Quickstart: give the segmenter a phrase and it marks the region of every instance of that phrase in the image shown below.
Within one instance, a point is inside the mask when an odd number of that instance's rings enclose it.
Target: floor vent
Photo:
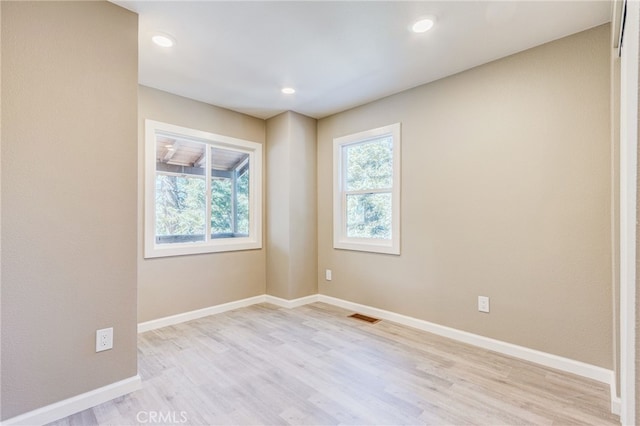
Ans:
[[[349,315],[349,317],[357,319],[363,321],[373,324],[374,324],[380,321],[380,319],[375,318],[360,314],[356,313]]]

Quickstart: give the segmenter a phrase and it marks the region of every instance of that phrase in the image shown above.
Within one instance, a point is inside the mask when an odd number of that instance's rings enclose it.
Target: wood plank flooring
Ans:
[[[57,426],[80,425],[184,424],[197,425],[460,425],[618,425],[620,420],[609,412],[609,387],[603,384],[522,361],[386,321],[371,324],[348,317],[352,313],[320,302],[290,310],[262,304],[144,333],[139,335],[139,367],[144,389],[53,423]]]

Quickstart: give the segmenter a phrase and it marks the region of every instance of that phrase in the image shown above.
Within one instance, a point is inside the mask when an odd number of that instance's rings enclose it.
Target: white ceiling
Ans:
[[[113,2],[139,14],[139,80],[141,84],[265,119],[287,110],[319,118],[471,68],[534,46],[608,22],[611,15],[610,1],[421,1],[417,2],[349,1],[254,2],[234,1],[137,1],[117,0]],[[424,34],[415,34],[408,30],[414,20],[432,14],[437,20],[435,27]],[[162,49],[151,42],[150,38],[157,30],[175,37],[176,46]],[[295,95],[284,95],[279,90],[285,86],[295,87]]]

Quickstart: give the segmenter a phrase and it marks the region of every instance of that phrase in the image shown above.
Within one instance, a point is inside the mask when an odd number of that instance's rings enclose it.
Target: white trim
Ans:
[[[44,425],[93,407],[116,398],[138,390],[142,388],[141,376],[137,375],[87,392],[34,410],[6,420],[2,422],[2,426],[25,425],[33,426],[36,425]]]
[[[225,312],[265,302],[266,295],[257,296],[208,307],[161,318],[144,322],[138,324],[138,333],[149,331],[164,327],[178,324],[208,316]]]
[[[389,125],[340,137],[333,139],[333,248],[399,255],[401,232],[400,226],[401,186],[401,126],[399,122]],[[392,187],[381,191],[373,190],[364,193],[379,192],[390,192],[392,199],[392,220],[391,239],[359,238],[349,238],[346,233],[346,201],[347,193],[344,182],[344,171],[346,167],[346,160],[342,150],[345,146],[368,142],[372,139],[391,135],[393,142],[392,152],[393,156],[392,163],[393,170]]]
[[[636,367],[635,363],[636,353],[636,215],[637,204],[636,193],[637,189],[638,119],[638,62],[640,29],[638,23],[640,16],[640,4],[636,1],[627,1],[624,34],[621,46],[620,83],[620,391],[620,424],[625,425],[634,425],[636,420]]]
[[[149,258],[243,250],[262,249],[262,205],[263,171],[262,144],[250,141],[146,119],[145,123],[144,214],[144,257]],[[206,164],[209,164],[210,151],[212,147],[220,148],[245,153],[249,155],[250,166],[249,171],[249,237],[210,239],[210,226],[209,222],[210,206],[209,197],[210,191],[206,190],[207,204],[207,211],[205,241],[169,244],[155,244],[155,202],[156,152],[157,134],[173,136],[206,144]],[[207,189],[211,188],[207,178]]]
[[[621,405],[620,418],[622,426],[635,424],[636,408],[636,391],[635,387],[636,371],[635,361],[636,355],[636,243],[637,175],[638,113],[638,66],[640,29],[638,23],[640,19],[640,5],[638,1],[627,1],[624,34],[621,48],[620,145],[620,353]]]
[[[567,358],[520,346],[433,323],[389,311],[339,299],[324,295],[319,295],[319,301],[337,306],[346,309],[357,311],[364,314],[391,321],[479,347],[539,364],[592,379],[604,383],[611,384],[612,376],[612,371],[607,369]]]
[[[265,294],[222,304],[169,316],[144,322],[138,324],[138,333],[140,333],[186,322],[212,315],[218,314],[237,309],[250,306],[261,303],[269,303],[281,307],[290,309],[317,302],[319,295],[316,294],[296,299],[289,300]]]
[[[281,307],[291,309],[299,307],[308,304],[314,303],[319,301],[319,295],[317,294],[312,295],[295,299],[289,300],[269,295],[265,295],[265,302]]]
[[[613,0],[611,13],[612,17],[611,23],[613,28],[612,36],[613,46],[612,46],[616,51],[620,57],[620,48],[622,36],[622,14],[624,6],[624,0]]]
[[[269,295],[262,295],[145,322],[138,324],[139,333],[204,317],[260,303],[270,303],[283,308],[294,308],[317,302],[321,302],[366,314],[483,348],[609,384],[611,389],[611,413],[620,414],[620,399],[615,397],[615,375],[613,371],[581,362],[466,332],[415,318],[368,306],[320,294],[316,294],[296,299],[288,300]],[[26,425],[41,425],[55,421],[143,388],[140,375],[132,377],[20,415],[2,422],[1,426]]]
[[[621,412],[621,398],[616,395],[615,376],[615,372],[611,372],[614,376],[612,379],[611,386],[610,384],[611,390],[611,405],[610,409],[611,413],[620,416]]]
[[[288,300],[266,294],[250,298],[150,321],[138,324],[138,333],[199,318],[259,303],[269,303],[284,308],[290,309],[317,302],[322,302],[345,309],[365,314],[421,330],[503,354],[598,381],[609,385],[611,397],[611,412],[617,415],[620,411],[620,399],[615,396],[615,375],[613,371],[600,367],[536,350],[474,334],[385,310],[344,300],[321,294],[312,295],[296,299]]]

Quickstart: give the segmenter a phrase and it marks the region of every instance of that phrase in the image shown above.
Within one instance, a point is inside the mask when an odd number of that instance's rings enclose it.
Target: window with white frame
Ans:
[[[149,120],[145,120],[145,258],[261,248],[262,198],[262,144]]]
[[[400,254],[400,123],[394,124],[334,139],[334,248],[393,254]]]

